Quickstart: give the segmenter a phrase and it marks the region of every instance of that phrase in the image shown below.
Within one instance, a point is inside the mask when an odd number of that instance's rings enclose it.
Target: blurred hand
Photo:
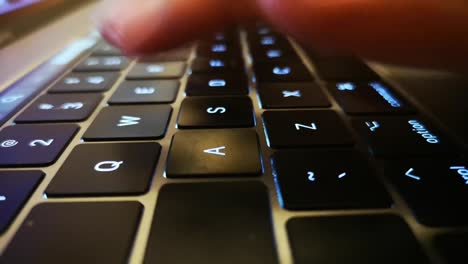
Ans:
[[[468,1],[462,0],[232,0],[108,0],[96,15],[101,32],[106,39],[129,54],[136,54],[161,51],[201,37],[229,25],[262,19],[291,35],[302,44],[317,49],[346,54],[354,54],[364,58],[389,63],[452,69],[468,69]]]

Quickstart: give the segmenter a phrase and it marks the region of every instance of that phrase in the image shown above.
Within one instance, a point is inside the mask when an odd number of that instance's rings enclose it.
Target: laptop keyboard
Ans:
[[[360,59],[325,56],[303,49],[283,35],[263,24],[240,31],[234,30],[218,33],[211,38],[171,51],[142,58],[126,58],[116,49],[102,42],[12,119],[13,123],[0,130],[0,232],[11,236],[0,260],[4,263],[283,263],[460,263],[453,257],[456,241],[466,241],[468,220],[466,201],[468,197],[468,162],[461,157],[455,144],[432,122]]]

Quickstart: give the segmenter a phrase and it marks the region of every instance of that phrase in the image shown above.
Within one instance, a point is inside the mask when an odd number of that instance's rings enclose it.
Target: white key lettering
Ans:
[[[24,98],[24,95],[15,95],[13,96],[14,95],[10,96],[4,97],[0,99],[0,102],[5,104],[10,103],[12,103],[18,101],[20,99]]]
[[[105,81],[104,77],[100,76],[91,76],[87,78],[87,82],[91,84],[97,85],[103,83]]]
[[[69,78],[65,78],[64,83],[69,85],[78,84],[81,82],[79,78],[73,77],[67,77]]]
[[[78,110],[82,108],[83,108],[84,104],[81,102],[70,102],[72,103],[67,103],[63,104],[60,108],[64,110],[70,110],[70,109],[74,110]]]
[[[38,107],[38,109],[43,110],[50,110],[54,109],[55,106],[51,104],[40,104]]]
[[[266,36],[261,39],[261,44],[266,46],[273,45],[275,42],[275,38],[271,36]]]
[[[104,65],[109,66],[118,65],[122,64],[122,62],[121,58],[117,57],[112,57],[108,58],[105,58],[104,63]]]
[[[422,123],[417,120],[409,120],[408,122],[412,127],[413,129],[411,130],[415,132],[420,135],[427,141],[425,142],[427,142],[431,144],[439,144],[440,142],[437,136],[435,135],[425,127]]]
[[[224,67],[225,65],[223,61],[221,60],[210,60],[209,63],[211,67],[215,68]]]
[[[153,94],[155,93],[156,89],[152,87],[137,87],[134,89],[134,93],[138,95],[144,95]]]
[[[308,171],[307,174],[308,180],[312,182],[314,182],[316,180],[315,175],[316,174],[312,171]]]
[[[99,64],[99,60],[96,58],[90,58],[88,59],[87,59],[85,63],[86,63],[87,66],[94,66]]]
[[[104,161],[97,163],[94,168],[95,171],[100,172],[112,172],[118,170],[123,163],[125,163],[122,161]]]
[[[289,67],[274,67],[273,69],[273,73],[276,75],[287,75],[291,73],[291,68]]]
[[[203,152],[209,154],[221,156],[226,156],[226,153],[225,153],[221,151],[226,149],[226,147],[224,146],[220,146],[222,147],[218,147],[204,150]]]
[[[34,140],[29,143],[29,146],[32,147],[42,146],[47,147],[51,145],[54,141],[54,139],[43,140],[41,139],[36,139],[38,140]]]
[[[117,125],[118,127],[122,127],[129,126],[138,125],[140,123],[141,119],[140,117],[126,116],[122,116]]]
[[[283,92],[283,96],[284,98],[293,97],[301,97],[302,95],[300,90],[295,90],[297,91],[283,91],[282,94]]]
[[[316,124],[312,122],[310,126],[298,123],[296,123],[295,126],[296,130],[300,130],[302,128],[312,130],[318,130],[318,128]]]
[[[450,169],[452,170],[456,170],[458,174],[462,177],[465,182],[466,185],[468,185],[468,169],[464,166],[451,166]]]
[[[422,179],[418,176],[414,175],[414,168],[410,168],[405,174],[407,177],[420,181]]]
[[[370,130],[370,131],[374,132],[376,129],[380,127],[380,124],[376,121],[372,121],[370,122],[366,122],[366,124]]]
[[[0,143],[0,147],[3,148],[10,148],[16,146],[19,142],[15,140],[9,139],[11,140],[6,140]]]
[[[222,44],[217,44],[212,46],[212,51],[217,53],[226,52],[227,50],[227,49],[226,45]]]
[[[221,79],[213,79],[215,80],[210,80],[208,84],[211,87],[225,87],[226,85],[226,81]]]
[[[348,175],[346,174],[348,173],[344,172],[340,174],[339,173],[338,178],[341,179],[346,176]]]
[[[154,65],[150,65],[146,67],[146,71],[150,73],[161,73],[165,71],[165,67],[161,65],[153,64]]]
[[[223,114],[227,111],[225,107],[209,107],[207,110],[208,113],[211,114],[217,114],[215,113]]]
[[[277,58],[282,56],[282,52],[279,50],[268,50],[267,53],[267,57],[270,58]]]
[[[352,83],[338,83],[337,85],[337,89],[341,91],[354,91],[356,89],[356,85],[355,85]]]

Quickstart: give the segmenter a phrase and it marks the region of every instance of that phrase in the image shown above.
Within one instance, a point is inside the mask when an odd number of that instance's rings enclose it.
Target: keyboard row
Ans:
[[[354,129],[369,146],[369,150],[376,158],[393,158],[435,156],[456,157],[456,147],[437,130],[416,116],[377,117],[357,117],[350,120]],[[333,110],[292,110],[290,111],[264,111],[262,118],[269,146],[276,149],[293,148],[352,146],[357,142],[345,123]],[[79,128],[68,124],[19,124],[2,129],[0,133],[0,167],[33,166],[48,165],[54,162],[76,133]],[[164,138],[172,111],[169,105],[105,106],[99,113],[83,136],[83,140],[88,141],[142,140]],[[256,122],[251,100],[247,97],[232,97],[214,98],[205,97],[201,98],[187,98],[182,102],[177,123],[178,129],[235,128],[254,127]],[[23,112],[23,120],[29,120],[26,116],[33,118],[43,117],[48,120],[60,121],[87,116],[93,111],[92,105],[96,105],[99,99],[90,95],[82,98],[86,103],[82,108],[52,111],[41,115],[41,112]],[[219,142],[225,144],[229,142]]]
[[[144,257],[137,262],[151,263],[279,263],[273,236],[267,189],[260,182],[248,182],[167,184],[160,191]],[[2,263],[123,263],[128,262],[143,211],[143,206],[137,202],[97,202],[73,203],[46,203],[36,206],[26,219],[2,256]],[[381,263],[430,263],[427,257],[409,228],[402,219],[394,215],[372,215],[307,217],[290,219],[285,225],[294,263],[348,263],[350,259],[366,264]],[[451,263],[461,263],[467,238],[459,234],[437,236],[432,245]],[[35,239],[40,239],[40,247]]]
[[[283,207],[293,210],[317,209],[380,208],[390,208],[392,202],[365,157],[354,150],[314,149],[316,150],[278,150],[271,158],[272,167]],[[74,149],[44,192],[48,197],[111,196],[141,195],[148,191],[160,153],[160,145],[156,143],[96,143],[78,145]],[[165,176],[169,178],[182,178],[245,177],[262,175],[263,169],[257,134],[248,128],[247,129],[214,130],[183,131],[176,133],[173,138],[165,170]],[[406,199],[420,221],[427,225],[462,225],[468,223],[468,215],[459,210],[464,207],[463,200],[468,197],[466,189],[468,163],[455,159],[415,159],[400,161],[388,161],[384,173]],[[77,131],[77,125],[22,125],[18,125],[6,130],[12,135],[17,134],[14,130],[20,128],[44,135],[54,133],[61,137],[38,139],[30,138],[14,146],[6,147],[15,151],[1,157],[14,165],[24,161],[52,163],[61,152],[71,136]],[[29,181],[29,186],[15,179],[19,177],[9,179],[1,177],[0,193],[5,197],[22,195],[21,199],[10,199],[3,204],[11,203],[12,217],[28,197],[32,186],[37,186],[39,179],[36,174]],[[7,216],[1,226],[6,227],[12,219]],[[11,171],[2,171],[6,174],[15,173]]]

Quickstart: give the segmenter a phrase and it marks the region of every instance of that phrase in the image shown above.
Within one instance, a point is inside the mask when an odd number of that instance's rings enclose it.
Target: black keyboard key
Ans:
[[[363,82],[356,83],[352,82],[344,82],[342,83],[336,83],[329,86],[335,98],[346,113],[353,114],[380,114],[403,113],[414,112],[406,102],[386,85],[380,82],[371,82],[367,83]]]
[[[93,50],[92,56],[121,56],[122,54],[122,52],[117,48],[107,43],[100,43],[94,51]]]
[[[179,61],[184,62],[188,60],[192,52],[192,48],[190,47],[181,47],[183,48],[179,48],[163,52],[158,53],[154,55],[150,55],[150,56],[147,55],[139,59],[140,62],[162,62]]]
[[[102,95],[98,94],[48,94],[40,97],[17,117],[15,121],[18,123],[41,122],[57,122],[80,121],[86,120],[92,113],[102,99]]]
[[[153,79],[175,79],[179,78],[183,76],[185,72],[186,64],[183,62],[175,62],[153,63],[146,62],[144,63],[139,63],[135,64],[128,74],[126,78],[130,80]]]
[[[143,105],[139,106],[112,106],[103,108],[84,135],[83,139],[92,141],[105,140],[114,140],[135,139],[139,140],[144,139],[155,139],[163,137],[166,131],[169,120],[172,110],[171,106],[167,105]]]
[[[260,83],[257,88],[261,102],[262,108],[266,109],[273,108],[293,108],[316,107],[327,107],[331,106],[329,101],[319,86],[314,83],[309,82],[307,83]]]
[[[301,63],[295,63],[282,62],[278,63],[258,64],[255,65],[255,74],[257,83],[270,82],[289,82],[310,81],[314,79],[313,77],[306,67]]]
[[[202,177],[245,176],[259,175],[263,172],[260,158],[258,138],[255,131],[246,129],[237,129],[235,130],[225,130],[181,131],[176,133],[173,138],[167,164],[166,172],[166,176],[170,178],[191,177]]]
[[[220,42],[237,43],[239,40],[239,33],[237,29],[229,29],[221,32],[217,32],[212,35],[208,40],[209,41],[215,42],[216,41]]]
[[[387,208],[391,206],[391,201],[384,188],[370,168],[367,161],[357,152],[350,150],[342,151],[280,151],[273,154],[272,163],[276,182],[279,189],[280,201],[283,207],[291,210],[312,209],[338,209],[361,208]]]
[[[272,32],[268,34],[250,34],[248,38],[249,45],[250,49],[257,50],[255,49],[260,49],[274,47],[286,47],[290,46],[288,39],[284,36],[280,34],[273,32]]]
[[[247,77],[242,73],[232,73],[228,74],[194,74],[190,76],[187,83],[186,92],[187,96],[205,96],[228,95],[246,95],[249,93]]]
[[[109,104],[127,104],[150,103],[168,103],[173,102],[176,98],[179,89],[180,83],[178,80],[144,80],[140,81],[126,81],[121,84],[117,89],[109,100]]]
[[[197,45],[197,53],[200,52],[208,54],[236,52],[240,52],[241,46],[239,36],[232,34],[231,35],[223,33],[216,33],[212,38],[204,39],[200,40]]]
[[[142,212],[144,207],[138,202],[108,202],[74,203],[44,203],[37,206],[32,210],[5,251],[1,261],[7,263],[45,263],[52,264],[75,263],[124,263],[128,261]]]
[[[109,90],[114,84],[119,76],[119,73],[107,72],[102,72],[100,73],[71,73],[66,76],[58,82],[50,89],[49,88],[49,93],[59,93],[82,92],[100,92]]]
[[[468,233],[452,233],[450,234],[446,234],[436,237],[435,241],[435,245],[442,255],[446,262],[446,264],[462,264],[466,262],[468,256],[468,252],[466,250],[466,245],[468,245]]]
[[[241,49],[239,43],[231,42],[230,43],[221,41],[214,41],[216,42],[201,43],[197,48],[197,54],[196,52],[197,57],[211,57],[216,56],[224,58],[232,58],[236,59],[241,57]]]
[[[77,66],[74,70],[76,72],[84,72],[107,71],[119,71],[123,70],[127,68],[129,64],[129,60],[125,57],[119,56],[91,56],[86,59]]]
[[[408,226],[401,218],[391,215],[385,215],[365,216],[351,216],[295,218],[287,222],[287,230],[292,252],[294,264],[316,263],[327,264],[350,263],[372,264],[419,263],[430,263]]]
[[[353,144],[353,138],[339,116],[333,111],[296,110],[294,111],[266,111],[263,115],[263,120],[265,127],[268,140],[269,146],[273,148],[298,147],[298,148],[324,146],[345,145],[349,145]]]
[[[210,74],[215,73],[222,73],[236,71],[243,71],[243,65],[240,60],[235,59],[213,58],[197,58],[192,62],[191,69],[191,73],[206,73]]]
[[[187,97],[182,103],[178,120],[178,128],[209,128],[250,127],[254,126],[254,114],[252,102],[249,97]]]
[[[286,39],[282,38],[277,34],[275,38],[280,39],[279,43],[277,40],[275,43],[268,45],[261,45],[262,38],[269,37],[265,35],[252,35],[248,38],[250,42],[249,49],[254,63],[263,62],[274,62],[278,61],[299,62],[301,61],[298,56],[294,49],[291,45]]]
[[[145,256],[144,263],[148,264],[183,263],[230,263],[234,264],[243,263],[278,263],[273,237],[270,207],[267,189],[261,184],[256,182],[231,182],[227,183],[211,183],[173,184],[165,185],[160,191]]]
[[[28,199],[44,177],[43,173],[39,171],[0,171],[0,234],[3,233],[14,219]]]
[[[46,195],[52,197],[67,196],[136,195],[144,194],[149,188],[159,156],[161,148],[158,143],[124,143],[108,144],[103,143],[99,144],[83,144],[76,147],[62,166],[46,189]]]
[[[468,213],[465,208],[468,197],[468,162],[461,162],[431,159],[422,159],[420,160],[410,160],[388,163],[385,169],[385,176],[392,182],[408,204],[410,208],[414,213],[418,221],[426,225],[433,226],[437,226],[468,225]]]
[[[378,157],[387,157],[391,158],[396,157],[437,155],[446,154],[450,154],[452,150],[452,146],[444,136],[432,126],[418,117],[413,116],[409,117],[401,116],[403,117],[379,117],[357,118],[353,120],[353,124],[361,136],[370,146],[370,150],[372,154]]]
[[[339,58],[325,58],[314,60],[313,61],[316,70],[319,76],[323,79],[329,81],[375,81],[381,79],[372,69],[359,59],[355,58]]]
[[[49,165],[55,162],[79,129],[77,125],[68,124],[66,125],[17,125],[6,127],[0,133],[0,167],[10,166],[14,167],[19,166]]]
[[[292,47],[288,45],[289,46],[272,46],[255,48],[251,47],[251,54],[254,64],[260,63],[289,62],[301,63],[301,59],[299,57],[295,52]]]

